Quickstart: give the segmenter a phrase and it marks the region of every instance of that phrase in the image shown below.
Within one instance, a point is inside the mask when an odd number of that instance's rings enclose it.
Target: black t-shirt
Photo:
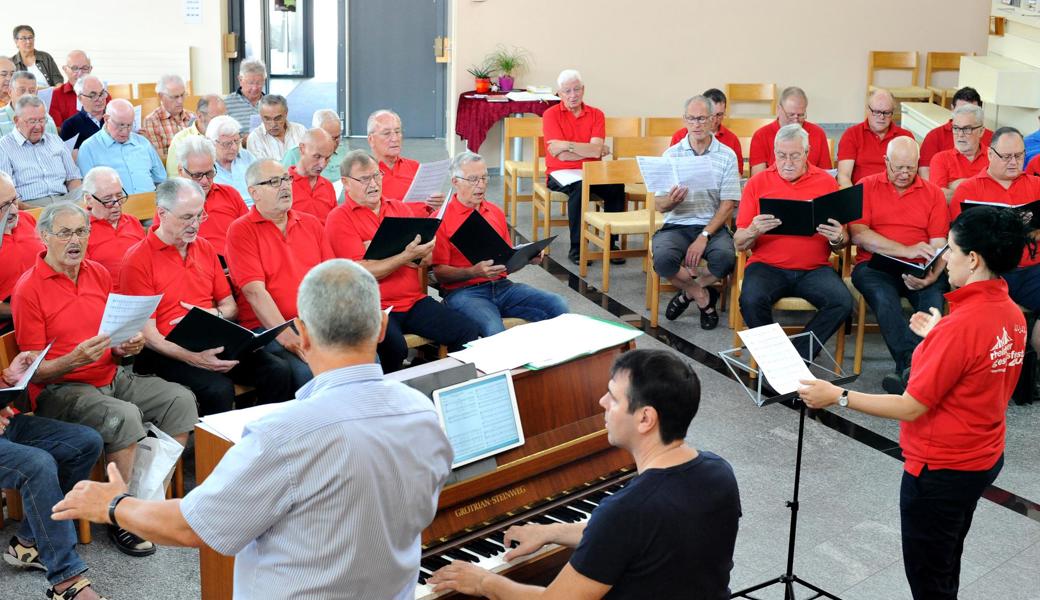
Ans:
[[[741,508],[736,480],[730,464],[713,453],[700,452],[696,459],[667,469],[650,469],[633,478],[622,490],[603,500],[593,512],[579,544],[570,560],[571,566],[582,575],[612,587],[604,599],[688,598],[711,600],[729,599],[730,593],[728,586]]]

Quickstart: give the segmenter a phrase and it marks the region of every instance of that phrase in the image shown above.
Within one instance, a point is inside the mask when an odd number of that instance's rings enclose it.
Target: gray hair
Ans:
[[[10,86],[13,89],[16,84],[19,80],[30,80],[36,81],[36,77],[28,71],[23,70],[21,71],[17,71],[11,75]]]
[[[168,211],[173,211],[177,205],[181,198],[182,194],[189,192],[196,193],[200,197],[205,198],[205,194],[197,183],[188,179],[180,177],[171,177],[160,183],[156,188],[156,206],[164,209]]]
[[[86,83],[89,80],[97,80],[101,85],[101,91],[107,91],[107,87],[103,80],[92,74],[87,75],[79,78],[74,85],[74,90],[77,95],[82,94]]]
[[[790,86],[782,90],[777,104],[783,104],[788,99],[792,97],[798,98],[808,104],[808,99],[806,93],[800,87],[794,86]]]
[[[162,95],[168,95],[168,89],[173,84],[178,84],[184,87],[185,85],[184,81],[181,76],[174,74],[168,74],[161,76],[156,86],[156,93]]]
[[[375,159],[365,150],[358,149],[349,152],[345,155],[340,164],[340,174],[344,177],[349,176],[352,172],[353,167],[356,165],[366,166],[370,164],[376,163]]]
[[[323,262],[311,269],[303,279],[298,290],[297,305],[299,317],[305,324],[314,341],[320,346],[328,348],[356,348],[364,344],[375,342],[382,324],[379,286],[373,275],[353,261],[342,259],[334,259]]]
[[[222,135],[239,135],[241,131],[241,124],[233,117],[226,115],[221,115],[213,118],[208,124],[205,134],[208,139],[215,141]]]
[[[14,109],[15,116],[20,116],[25,108],[30,107],[37,107],[46,109],[45,103],[38,97],[34,95],[25,94],[18,99],[15,104]]]
[[[264,106],[279,106],[288,111],[288,106],[286,98],[284,96],[276,94],[267,94],[262,97],[259,103],[258,109]]]
[[[247,169],[245,176],[246,184],[250,187],[255,186],[262,180],[260,173],[264,166],[271,165],[282,167],[280,162],[270,159],[259,159],[252,163]]]
[[[559,73],[557,80],[557,88],[561,88],[568,81],[576,80],[583,85],[583,80],[580,72],[574,69],[565,69]]]
[[[99,176],[111,176],[122,183],[118,173],[115,169],[105,166],[95,166],[84,175],[81,187],[85,194],[95,195],[98,189],[97,180]]]
[[[809,135],[799,123],[793,123],[788,125],[781,127],[776,134],[774,140],[774,147],[781,142],[796,139],[800,141],[804,152],[809,150]]]
[[[377,125],[377,120],[381,117],[389,115],[394,117],[400,125],[401,121],[401,117],[395,112],[388,109],[379,109],[370,114],[366,124],[367,134],[370,134],[374,133]]]
[[[981,106],[969,103],[967,104],[962,104],[953,111],[952,115],[955,116],[962,114],[968,114],[972,115],[976,126],[983,124],[984,118],[984,112]]]
[[[704,95],[694,95],[686,100],[683,106],[683,112],[685,113],[689,105],[693,102],[700,102],[707,110],[710,116],[714,114],[714,103],[711,99]]]
[[[89,225],[89,217],[87,211],[79,205],[68,202],[60,202],[45,207],[38,218],[37,225],[37,231],[40,235],[53,233],[52,229],[54,220],[61,214],[73,213],[82,217],[84,224]]]
[[[340,120],[338,114],[334,111],[330,109],[320,109],[315,111],[312,117],[312,121],[311,128],[319,128],[327,121],[335,121],[338,123]]]
[[[266,80],[267,72],[265,64],[260,59],[246,59],[240,64],[238,76],[251,75],[262,75]]]
[[[463,177],[462,167],[465,165],[478,162],[484,162],[484,158],[478,154],[468,150],[464,150],[455,156],[451,164],[451,172],[453,177]]]
[[[183,169],[187,170],[188,159],[193,156],[202,155],[212,158],[215,163],[216,159],[216,153],[215,144],[209,138],[202,136],[190,136],[184,139],[178,149],[178,165]]]

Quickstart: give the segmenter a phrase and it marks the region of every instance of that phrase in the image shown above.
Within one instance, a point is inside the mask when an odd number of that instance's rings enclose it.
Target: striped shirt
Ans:
[[[665,223],[671,225],[707,225],[715,215],[722,200],[738,202],[741,196],[741,188],[735,153],[712,135],[711,143],[703,154],[698,155],[690,144],[689,137],[685,137],[677,144],[669,148],[662,155],[666,157],[680,157],[707,156],[711,159],[716,188],[688,192],[685,200],[665,215]]]
[[[258,118],[259,114],[258,110],[259,104],[259,99],[254,106],[241,94],[240,89],[224,97],[227,115],[235,119],[241,125],[240,134],[245,135],[250,131],[250,125],[254,116]]]
[[[14,180],[17,192],[23,201],[27,201],[65,194],[69,191],[66,186],[66,181],[82,179],[80,171],[71,156],[70,152],[61,138],[46,131],[40,141],[34,144],[29,142],[17,129],[0,138],[0,170],[9,174]]]
[[[124,143],[118,143],[111,136],[105,127],[81,145],[77,159],[81,172],[86,173],[95,166],[107,166],[117,170],[126,193],[131,194],[153,191],[157,185],[166,179],[166,170],[155,150],[146,138],[136,133],[130,133],[128,140]]]
[[[281,162],[288,150],[298,146],[307,129],[300,124],[288,121],[282,141],[268,134],[264,125],[260,125],[251,131],[247,139],[246,148],[258,159],[269,159]]]
[[[195,119],[195,114],[183,109],[179,115],[173,115],[160,105],[143,119],[141,132],[155,148],[160,157],[166,154],[173,138],[178,132],[190,126]]]
[[[219,161],[215,163],[214,167],[216,171],[216,175],[214,179],[215,183],[227,185],[234,187],[240,194],[247,207],[252,207],[254,202],[248,191],[248,187],[246,183],[245,174],[249,166],[257,160],[247,149],[240,149],[235,159],[231,164],[229,169],[224,168]]]
[[[348,599],[413,600],[421,552],[421,532],[434,518],[439,492],[449,473],[452,451],[429,398],[396,381],[384,380],[379,365],[365,364],[321,373],[297,392],[297,399],[247,426],[241,441],[231,448],[204,483],[192,490],[181,502],[182,515],[198,536],[218,553],[235,556],[234,599]]]
[[[0,136],[6,135],[15,130],[13,103],[0,109]],[[52,117],[48,114],[46,118],[45,132],[55,134],[59,134],[56,125]]]

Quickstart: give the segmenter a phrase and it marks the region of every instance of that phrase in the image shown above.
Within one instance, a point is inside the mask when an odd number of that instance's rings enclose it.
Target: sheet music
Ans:
[[[425,202],[429,196],[441,192],[444,182],[448,177],[450,169],[451,159],[447,159],[439,161],[421,163],[406,194],[402,200],[406,202]]]
[[[37,356],[23,375],[15,385],[4,389],[8,390],[24,390],[29,384],[39,367],[45,359],[53,343],[53,341],[41,350]]]
[[[98,334],[107,334],[111,336],[111,346],[115,347],[128,340],[141,331],[146,322],[155,311],[163,294],[152,296],[134,296],[111,293],[108,298]]]
[[[527,101],[552,101],[559,100],[559,97],[550,92],[539,93],[528,91],[515,91],[505,94],[509,100],[518,102]]]
[[[566,186],[583,179],[583,173],[581,169],[565,169],[561,170],[557,170],[549,175],[562,186]]]
[[[737,332],[740,338],[756,361],[769,384],[780,394],[795,392],[801,388],[800,380],[816,379],[779,324],[773,323],[767,325]]]
[[[79,132],[73,136],[73,137],[69,139],[64,141],[66,147],[70,153],[75,149],[75,145],[79,136]]]
[[[133,131],[138,131],[141,129],[142,117],[142,106],[138,105],[134,107],[134,116]]]
[[[262,120],[259,114],[251,114],[248,126],[249,130],[251,131],[255,129],[261,125]]]
[[[718,187],[712,168],[711,158],[707,156],[675,157],[664,157],[638,156],[636,157],[647,191],[659,195],[666,195],[675,186],[686,186],[690,192],[712,189]]]
[[[448,193],[438,212],[437,213],[435,218],[439,220],[443,220],[445,212],[452,199],[454,195],[454,187],[450,188]]]
[[[37,96],[40,100],[44,102],[45,106],[45,112],[49,113],[53,95],[54,89],[55,88],[47,87],[39,90],[38,89]]]
[[[670,160],[666,157],[637,156],[636,159],[647,191],[658,195],[666,195],[678,183],[675,171]]]
[[[208,415],[200,418],[201,422],[205,424],[216,433],[234,443],[241,441],[245,426],[271,413],[288,403],[273,403],[271,404],[263,404],[248,408]]]

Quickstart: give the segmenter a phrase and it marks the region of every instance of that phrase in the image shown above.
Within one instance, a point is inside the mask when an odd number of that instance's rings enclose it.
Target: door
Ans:
[[[351,136],[366,136],[367,116],[376,110],[387,108],[401,115],[405,137],[442,138],[445,134],[445,100],[446,64],[435,62],[434,43],[436,38],[446,34],[446,0],[357,0],[349,2],[348,12],[349,114]]]

